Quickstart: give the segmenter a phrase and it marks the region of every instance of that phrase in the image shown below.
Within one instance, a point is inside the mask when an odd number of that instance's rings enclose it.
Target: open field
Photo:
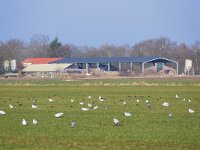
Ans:
[[[50,80],[0,80],[0,110],[6,111],[6,115],[0,115],[0,149],[94,149],[186,149],[199,149],[200,145],[200,86],[200,80],[170,79],[150,79],[125,79],[121,80],[84,80],[72,81]],[[95,110],[90,107],[89,111],[82,111],[81,107],[87,107],[88,102],[99,108]],[[65,114],[60,119],[53,116],[58,112],[62,112]],[[113,123],[114,118],[119,119],[120,125],[116,127]],[[23,127],[21,123],[23,118],[28,121],[28,125]],[[100,95],[105,98],[105,102],[100,102],[98,98]],[[36,126],[32,124],[33,117],[39,122]],[[34,103],[41,109],[32,109],[31,105]],[[127,118],[123,112],[129,112],[133,115]],[[163,107],[162,102],[169,102],[169,107]],[[77,124],[74,128],[69,125],[73,120]],[[196,112],[192,114],[188,112],[189,107]],[[151,107],[147,107],[146,100],[150,101]],[[48,102],[49,98],[55,99],[55,102]],[[12,104],[14,108],[10,109],[8,104]],[[172,119],[167,116],[171,113],[173,114]],[[85,102],[85,105],[80,105],[80,102]],[[180,98],[175,98],[176,93]],[[75,102],[70,102],[72,98]],[[139,98],[140,102],[136,102]],[[108,109],[104,108],[108,105]],[[92,97],[90,100],[88,96]],[[127,103],[125,106],[123,102]]]

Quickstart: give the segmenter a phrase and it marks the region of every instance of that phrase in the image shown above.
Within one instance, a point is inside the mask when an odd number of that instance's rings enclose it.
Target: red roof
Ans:
[[[21,62],[22,64],[26,63],[39,64],[48,64],[49,62],[56,61],[64,58],[28,58]]]

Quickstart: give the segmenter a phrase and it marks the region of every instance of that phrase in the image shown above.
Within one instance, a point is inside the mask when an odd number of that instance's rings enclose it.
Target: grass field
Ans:
[[[172,80],[154,79],[150,80],[134,79],[122,80],[91,80],[71,81],[49,80],[0,80],[0,110],[6,111],[6,115],[0,115],[0,149],[60,149],[139,149],[200,149],[200,112],[200,80],[185,80],[178,79]],[[80,109],[87,106],[88,102],[99,107],[95,110],[91,108],[85,112]],[[62,112],[65,114],[60,119],[53,116],[58,112]],[[114,117],[120,121],[120,126],[115,126],[113,122]],[[21,123],[23,118],[28,121],[28,125],[23,127]],[[105,102],[101,102],[97,99],[100,95],[105,98]],[[40,109],[31,109],[34,101]],[[147,108],[145,100],[150,100],[151,107]],[[39,122],[36,126],[32,124],[33,117]],[[129,112],[133,115],[127,118],[123,112]],[[169,102],[169,107],[163,107],[162,102]],[[188,111],[189,107],[196,111],[192,115]],[[77,125],[73,128],[69,125],[73,120]],[[173,114],[172,118],[167,117],[169,113]],[[48,98],[54,99],[54,102],[49,102]],[[12,104],[14,108],[10,109],[8,104]],[[178,94],[180,98],[176,100],[175,95]],[[78,103],[85,102],[83,106]],[[75,102],[70,102],[72,98]],[[139,99],[139,104],[135,101]],[[106,105],[109,109],[104,109]],[[90,100],[88,96],[92,97]],[[123,102],[127,103],[125,106]]]

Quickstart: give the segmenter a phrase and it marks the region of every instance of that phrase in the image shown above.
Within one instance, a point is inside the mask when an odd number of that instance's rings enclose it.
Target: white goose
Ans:
[[[88,107],[91,107],[89,108],[93,107],[92,104],[88,103]]]
[[[83,111],[88,111],[90,109],[88,108],[82,108]]]
[[[124,105],[128,104],[124,101],[123,104]]]
[[[9,106],[11,109],[15,107],[14,106],[10,104],[9,105]]]
[[[57,112],[54,116],[57,118],[58,118],[62,117],[64,113],[60,112],[58,114]]]
[[[169,106],[169,103],[168,102],[164,102],[162,105],[162,106],[167,107]]]
[[[22,125],[25,126],[29,123],[24,119],[22,121]]]
[[[50,102],[54,102],[54,100],[50,98],[47,100]]]
[[[195,111],[193,109],[189,108],[188,112],[189,110],[189,113],[195,113]]]
[[[39,109],[39,107],[37,105],[33,104],[32,103],[32,108],[35,109]]]
[[[94,106],[93,108],[95,111],[98,107],[99,106]]]
[[[119,120],[115,118],[113,120],[114,125],[119,125]]]
[[[84,105],[85,103],[84,102],[80,102],[80,105]]]
[[[100,96],[99,95],[99,100],[100,102],[104,102],[105,100]]]
[[[132,114],[128,112],[124,112],[124,114],[125,116],[130,117]]]
[[[35,119],[32,120],[34,121],[32,121],[34,125],[35,125],[39,122]]]
[[[5,111],[1,110],[0,111],[0,115],[5,115],[7,113]]]

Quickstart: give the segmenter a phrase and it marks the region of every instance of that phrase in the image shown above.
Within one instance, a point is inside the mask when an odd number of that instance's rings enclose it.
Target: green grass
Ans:
[[[11,80],[1,80],[0,95],[0,109],[5,111],[7,114],[0,117],[0,149],[182,149],[198,149],[200,146],[200,116],[199,112],[200,108],[200,91],[199,80],[157,80],[141,80],[143,79],[133,80],[129,79],[127,80],[89,80],[73,81],[47,80],[27,81]],[[85,99],[86,104],[89,102],[99,106],[97,110],[90,110],[87,112],[82,112],[80,102]],[[113,118],[117,118],[121,121],[121,126],[113,126]],[[31,105],[34,100],[41,109],[38,110],[31,109]],[[63,118],[55,118],[54,114],[58,112],[64,112]],[[151,109],[147,109],[145,103],[146,98],[151,101]],[[24,117],[29,122],[28,126],[22,126],[21,122]],[[70,128],[69,123],[74,120],[78,125],[74,128]],[[102,103],[97,100],[99,95],[105,97],[106,101]],[[171,106],[164,108],[161,104],[165,101],[169,102]],[[132,117],[125,117],[123,113],[126,111],[132,113]],[[189,107],[195,110],[195,114],[188,114]],[[39,123],[35,126],[31,123],[34,117]],[[183,98],[192,100],[192,103],[183,102]],[[49,97],[56,100],[52,103],[47,102]],[[173,118],[169,119],[168,116],[169,113],[173,113]],[[9,104],[15,105],[13,109],[8,108]],[[181,99],[175,99],[175,94],[179,95]],[[110,108],[107,110],[103,109],[106,104]],[[142,100],[137,107],[137,99]],[[124,101],[128,102],[126,106],[121,103]],[[88,100],[88,95],[92,96],[92,100]],[[69,102],[73,97],[74,103]]]
[[[142,85],[146,84],[153,85],[166,85],[175,86],[179,85],[184,86],[191,85],[200,86],[200,82],[199,78],[195,77],[197,78],[150,78],[142,79],[138,78],[122,79],[97,79],[81,80],[77,80],[75,79],[74,81],[70,80],[49,79],[35,79],[29,80],[31,79],[18,78],[18,80],[9,78],[4,80],[0,80],[0,85],[40,85],[38,86],[42,85],[47,86],[45,85],[53,86],[58,85],[62,86],[63,85],[67,86],[94,85],[116,85],[118,86],[122,84],[125,85]]]

